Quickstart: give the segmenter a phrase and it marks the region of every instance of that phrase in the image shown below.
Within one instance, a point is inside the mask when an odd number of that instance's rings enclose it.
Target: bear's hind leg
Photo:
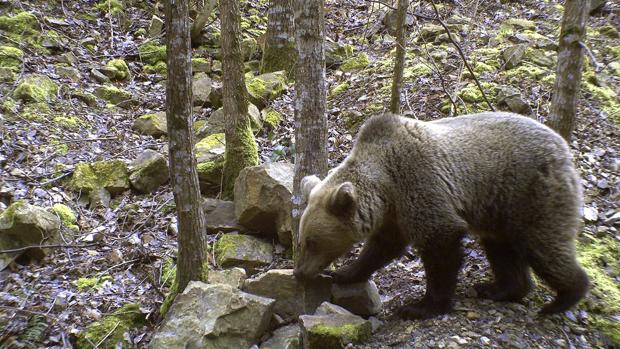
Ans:
[[[491,239],[482,239],[481,243],[485,251],[491,267],[494,277],[493,282],[474,285],[479,298],[485,298],[497,301],[506,301],[515,302],[519,301],[528,294],[532,287],[532,282],[524,249],[519,246],[517,242],[505,241],[499,241]]]
[[[454,238],[447,241],[441,241],[445,237],[439,237],[432,242],[428,247],[419,249],[424,267],[426,276],[426,292],[424,297],[420,300],[414,303],[403,306],[398,310],[398,314],[401,318],[413,320],[414,319],[426,319],[450,312],[452,309],[452,300],[455,290],[457,279],[457,275],[461,265],[463,257],[460,235],[458,238]]]
[[[573,241],[568,241],[564,243],[554,246],[547,246],[544,250],[534,247],[530,252],[530,263],[536,274],[542,278],[556,293],[554,301],[546,305],[541,309],[540,314],[564,312],[584,297],[588,290],[589,284],[587,275],[577,262]],[[541,243],[536,246],[542,246]]]

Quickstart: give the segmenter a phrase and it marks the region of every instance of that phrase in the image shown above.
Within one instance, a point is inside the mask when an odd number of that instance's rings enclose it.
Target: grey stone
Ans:
[[[206,227],[208,233],[226,232],[225,233],[236,231],[241,232],[245,231],[244,227],[240,225],[235,215],[234,202],[210,198],[204,200],[203,206],[205,214]]]
[[[242,56],[244,61],[248,61],[249,60],[255,55],[258,50],[258,45],[256,39],[252,38],[245,38],[241,41],[240,45]]]
[[[340,314],[352,314],[351,312],[344,308],[340,306],[326,301],[326,302],[321,303],[321,304],[316,310],[314,314],[315,315],[319,315]]]
[[[111,198],[111,193],[104,188],[97,188],[92,190],[88,193],[88,197],[91,209],[97,208],[99,207],[108,208],[110,204]]]
[[[271,244],[258,238],[252,236],[240,234],[225,234],[215,243],[215,257],[217,264],[221,267],[240,267],[246,269],[247,272],[252,273],[256,272],[258,268],[268,266],[273,260],[273,248]]]
[[[371,335],[372,327],[370,321],[364,319],[356,315],[350,314],[331,314],[327,315],[303,315],[299,317],[302,336],[303,349],[345,349],[349,343],[354,344],[359,344],[369,339]]]
[[[157,152],[149,149],[148,149],[141,153],[138,157],[130,166],[130,174],[129,179],[132,186],[141,193],[151,193],[157,190],[158,187],[166,183],[169,179],[169,171],[168,164],[165,157]]]
[[[261,344],[260,349],[301,349],[301,331],[299,325],[293,324],[278,329],[274,331],[272,337],[267,340]]]
[[[240,223],[249,229],[269,234],[277,234],[281,244],[291,246],[291,216],[292,205],[291,201],[294,172],[294,166],[289,163],[268,163],[257,166],[249,167],[242,170],[236,180],[234,189],[235,205],[235,212]]]
[[[378,290],[374,282],[372,281],[368,281],[366,282],[344,285],[334,284],[332,287],[332,296],[333,303],[341,306],[355,314],[363,316],[376,315],[382,310],[382,304]]]
[[[213,134],[225,132],[226,122],[226,118],[223,107],[212,112],[209,117],[205,126],[201,129],[199,133],[199,137],[206,137]],[[253,131],[256,132],[261,129],[263,122],[262,116],[259,110],[256,106],[251,103],[248,103],[248,112],[250,119],[251,126]]]
[[[65,78],[70,80],[73,82],[79,82],[82,78],[80,73],[78,69],[72,67],[62,66],[56,66],[55,68],[56,72],[61,78]]]
[[[248,100],[260,109],[263,109],[268,103],[284,93],[287,87],[287,76],[285,71],[277,71],[275,72],[265,73],[246,80],[246,84],[248,92]]]
[[[295,319],[300,315],[313,313],[321,303],[330,299],[331,295],[331,279],[327,277],[323,278],[318,278],[311,283],[303,283],[294,278],[292,269],[273,269],[247,280],[244,285],[243,290],[250,293],[274,299],[276,300],[273,311],[280,316],[286,321]]]
[[[154,137],[158,137],[167,134],[167,120],[165,112],[159,112],[155,113],[147,114],[141,116],[134,121],[132,128],[140,133],[150,135]]]
[[[178,295],[160,326],[153,336],[150,347],[154,349],[199,348],[212,349],[249,348],[252,344],[258,341],[268,327],[274,300],[249,294],[225,284],[206,284],[201,282],[191,281],[182,294]]]
[[[196,106],[209,105],[209,96],[212,90],[212,81],[207,74],[203,73],[199,73],[194,76],[192,87],[193,99],[193,104]]]
[[[247,277],[246,271],[242,268],[234,267],[234,268],[219,270],[209,270],[208,283],[213,284],[220,283],[229,285],[236,288],[241,289]]]
[[[504,64],[505,69],[511,69],[519,65],[521,62],[528,46],[527,44],[519,44],[506,48],[502,53],[502,57],[505,63]]]
[[[90,70],[90,75],[93,79],[99,83],[108,83],[112,80],[111,79],[98,70],[94,68]]]
[[[524,115],[528,115],[532,113],[532,110],[529,104],[521,98],[520,91],[515,88],[508,86],[504,86],[499,88],[497,99],[498,106],[506,108],[510,111],[520,114]]]
[[[352,48],[346,46],[332,40],[326,37],[324,44],[326,67],[329,68],[335,68],[341,64],[347,59],[351,57],[352,52]]]
[[[383,23],[387,30],[390,35],[396,37],[398,28],[397,21],[397,10],[389,10],[383,18]],[[412,26],[414,23],[414,18],[412,15],[406,14],[405,25],[408,26]]]
[[[153,16],[149,24],[148,31],[148,36],[152,38],[155,38],[161,35],[164,24],[163,20],[157,16],[153,15]]]
[[[445,30],[442,26],[430,23],[425,25],[420,29],[418,37],[420,43],[421,42],[432,42],[440,35],[446,32],[445,31]]]

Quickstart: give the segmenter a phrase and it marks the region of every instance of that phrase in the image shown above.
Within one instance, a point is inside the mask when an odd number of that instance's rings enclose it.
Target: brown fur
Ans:
[[[333,273],[337,282],[347,283],[367,280],[372,273],[403,253],[407,245],[413,245],[421,256],[426,273],[427,289],[423,299],[402,308],[400,314],[406,318],[427,318],[449,311],[462,258],[460,240],[465,233],[471,232],[481,240],[495,276],[494,282],[476,286],[480,296],[497,300],[516,301],[525,296],[531,288],[530,267],[557,293],[555,300],[543,308],[542,313],[563,311],[578,302],[588,290],[588,278],[575,259],[574,239],[580,226],[581,186],[567,143],[549,128],[533,120],[511,113],[483,113],[429,122],[417,121],[393,115],[375,116],[366,122],[359,134],[351,154],[322,181],[315,177],[304,178],[303,187],[310,195],[300,223],[300,249],[296,272],[297,277],[308,278],[317,275],[335,259],[348,251],[356,241],[366,240],[365,246],[357,260]]]

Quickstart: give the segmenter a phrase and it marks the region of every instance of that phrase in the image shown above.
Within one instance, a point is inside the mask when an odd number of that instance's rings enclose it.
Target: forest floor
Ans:
[[[0,347],[69,347],[76,333],[128,302],[139,303],[147,324],[128,333],[136,347],[145,347],[160,319],[159,308],[171,281],[165,280],[164,261],[175,256],[176,242],[172,191],[167,184],[153,194],[141,195],[128,191],[115,198],[109,209],[90,209],[81,197],[64,186],[63,181],[76,163],[108,159],[132,160],[146,148],[167,154],[167,139],[140,135],[132,129],[134,119],[148,113],[165,110],[165,87],[162,75],[146,73],[137,48],[143,41],[152,15],[163,9],[151,1],[94,2],[90,1],[26,1],[0,0],[0,15],[29,11],[36,16],[38,31],[48,36],[42,47],[0,30],[0,45],[17,46],[24,51],[23,64],[14,81],[0,80],[0,212],[12,201],[23,200],[45,207],[62,202],[77,212],[79,231],[66,245],[84,244],[88,246],[52,249],[41,262],[25,265],[14,263],[0,274]],[[590,17],[587,42],[588,52],[576,128],[571,146],[585,186],[587,220],[579,237],[581,261],[588,263],[595,290],[575,309],[560,315],[541,317],[535,314],[553,294],[541,285],[520,304],[491,302],[474,298],[470,286],[489,277],[488,264],[475,240],[466,240],[466,261],[459,278],[455,312],[427,321],[401,321],[393,316],[395,308],[412,297],[420,297],[424,291],[424,271],[413,251],[374,275],[384,303],[384,310],[378,317],[383,323],[369,342],[356,346],[360,348],[600,348],[620,345],[620,220],[614,221],[620,199],[620,38],[620,6],[612,1]],[[437,2],[442,18],[446,19],[494,105],[501,106],[501,91],[506,85],[516,89],[537,118],[544,122],[549,110],[555,65],[551,47],[557,40],[563,7],[547,0],[501,1],[462,0]],[[335,69],[327,70],[330,166],[336,166],[350,151],[357,127],[369,115],[387,110],[392,73],[394,40],[381,21],[390,6],[360,0],[327,1],[326,18],[327,38],[352,47],[352,55],[362,62],[357,70],[345,72]],[[426,19],[435,16],[431,6],[417,4],[409,10],[421,15],[411,19],[402,113],[421,120],[430,120],[467,112],[488,110],[452,43]],[[92,92],[98,84],[90,72],[116,57],[128,62],[131,78],[113,84],[130,92],[138,103],[123,107],[108,106],[100,100],[90,106],[71,96],[77,90]],[[257,134],[262,162],[290,160],[293,148],[293,87],[271,104],[286,117],[274,132]],[[21,78],[31,73],[45,74],[60,85],[56,101],[43,111],[10,99]],[[266,3],[243,2],[244,17],[249,19],[243,33],[255,36],[265,29]],[[504,48],[520,43],[531,44],[519,68],[505,69],[500,56]],[[78,77],[59,73],[58,67],[71,51],[75,57],[67,63],[78,70]],[[194,120],[206,120],[213,110],[197,106]],[[77,279],[98,278],[97,287],[78,287]],[[119,3],[125,8],[111,15],[106,12]],[[456,101],[456,111],[452,110],[447,93]],[[216,20],[204,32],[213,32],[218,25]],[[196,54],[208,56],[209,50],[196,50]],[[281,256],[278,265],[291,265]],[[59,115],[78,121],[67,122]]]

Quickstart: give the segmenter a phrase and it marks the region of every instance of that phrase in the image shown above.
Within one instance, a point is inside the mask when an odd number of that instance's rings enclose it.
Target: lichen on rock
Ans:
[[[90,192],[96,189],[104,188],[113,194],[121,192],[129,188],[129,178],[127,166],[122,160],[109,160],[105,161],[99,161],[92,163],[80,163],[76,166],[69,186],[76,191]]]
[[[124,102],[128,102],[133,100],[132,94],[126,91],[111,85],[104,85],[95,89],[94,94],[98,97],[114,105],[119,104]]]
[[[55,213],[60,219],[63,225],[68,228],[75,231],[79,230],[77,223],[77,219],[75,214],[71,208],[63,204],[58,203],[53,205],[51,209],[53,213]]]
[[[98,344],[97,348],[114,349],[119,347],[126,348],[132,347],[132,344],[126,339],[124,334],[132,329],[143,325],[145,321],[145,315],[140,309],[140,304],[129,303],[124,305],[114,312],[91,324],[77,335],[77,348],[93,348],[93,344]]]
[[[148,64],[153,65],[157,64],[159,62],[165,62],[167,57],[166,50],[166,46],[157,44],[155,41],[149,41],[144,43],[138,47],[139,54],[142,61]]]
[[[18,48],[13,47],[9,46],[0,46],[0,67],[5,67],[15,72],[20,71],[23,60],[24,55],[23,51]]]
[[[345,61],[339,68],[342,72],[348,72],[352,71],[359,70],[366,68],[370,63],[367,53],[361,53],[356,56],[350,58]]]
[[[58,85],[47,76],[39,74],[31,74],[24,78],[13,92],[13,98],[28,102],[51,102],[56,99],[56,95],[58,91]]]
[[[114,60],[110,60],[106,65],[106,69],[107,68],[111,71],[115,72],[114,76],[111,78],[118,80],[123,80],[129,77],[130,73],[127,63],[122,59],[112,59]]]

